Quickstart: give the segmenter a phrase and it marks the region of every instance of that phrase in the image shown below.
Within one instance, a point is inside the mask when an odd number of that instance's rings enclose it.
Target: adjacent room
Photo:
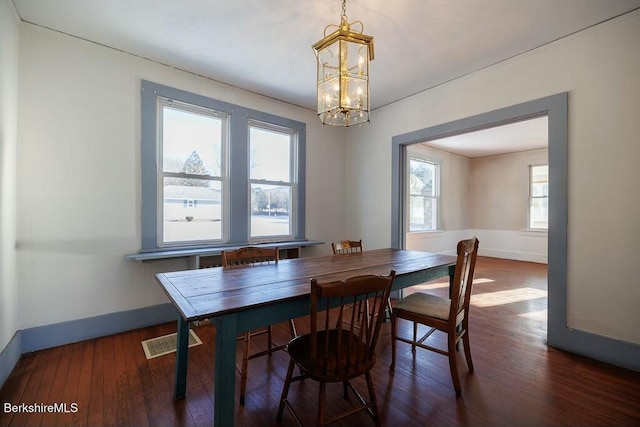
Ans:
[[[187,426],[400,425],[537,425],[640,425],[640,281],[634,252],[640,245],[637,161],[640,155],[640,0],[406,0],[391,2],[365,0],[181,1],[0,0],[0,426],[183,425]]]

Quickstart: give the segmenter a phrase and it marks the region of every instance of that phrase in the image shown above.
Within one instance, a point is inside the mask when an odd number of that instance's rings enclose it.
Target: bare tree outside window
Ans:
[[[204,165],[203,161],[195,150],[194,150],[187,159],[184,164],[182,170],[185,174],[194,175],[209,175],[208,169]],[[207,181],[188,179],[183,178],[179,181],[181,185],[192,186],[208,186]]]

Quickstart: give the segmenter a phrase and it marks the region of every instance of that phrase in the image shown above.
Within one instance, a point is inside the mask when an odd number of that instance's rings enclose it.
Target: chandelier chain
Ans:
[[[343,22],[347,22],[346,5],[346,0],[343,0],[342,3],[342,10],[341,17],[343,21]]]

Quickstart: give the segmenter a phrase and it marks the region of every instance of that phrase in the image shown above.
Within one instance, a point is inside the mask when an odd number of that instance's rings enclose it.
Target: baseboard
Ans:
[[[536,263],[547,264],[548,262],[548,258],[546,254],[541,254],[521,252],[510,251],[491,249],[486,249],[481,246],[478,253],[479,256],[484,256],[496,258],[507,259],[519,261],[523,261]]]
[[[121,312],[110,313],[103,315],[26,329],[21,331],[21,354],[67,344],[114,334],[122,332],[176,320],[179,314],[172,304],[168,303]]]
[[[26,329],[17,331],[11,340],[0,354],[0,389],[17,364],[22,354],[109,335],[177,320],[179,313],[171,303],[157,305],[121,312],[116,312],[98,316]]]
[[[434,233],[428,232],[407,234],[407,240],[406,245],[407,249],[450,254],[456,255],[456,246],[458,241],[476,236],[480,240],[479,256],[483,256],[520,261],[548,264],[547,245],[547,237],[545,233],[514,230],[465,229],[461,230],[445,231]]]
[[[3,386],[6,380],[17,364],[23,352],[21,350],[22,346],[21,342],[22,336],[22,331],[17,331],[12,338],[0,354],[0,388]]]
[[[603,336],[571,328],[565,328],[560,331],[548,330],[548,345],[566,351],[624,368],[640,372],[640,345]]]

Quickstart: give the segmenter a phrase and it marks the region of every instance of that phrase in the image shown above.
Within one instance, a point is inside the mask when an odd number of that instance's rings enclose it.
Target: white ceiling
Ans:
[[[253,92],[309,109],[315,109],[316,85],[316,64],[311,45],[322,37],[325,26],[339,23],[342,0],[12,0],[21,20],[136,55]],[[492,65],[633,10],[640,8],[639,0],[347,0],[348,22],[363,21],[365,33],[374,36],[375,60],[371,63],[370,80],[372,110]],[[525,122],[428,143],[471,158],[511,151],[522,151],[546,146],[546,118],[543,125],[540,121]]]
[[[12,0],[21,20],[127,52],[306,108],[315,109],[316,79],[315,57],[310,46],[322,37],[325,26],[339,23],[342,0]],[[365,33],[374,36],[375,59],[371,64],[370,79],[372,110],[520,54],[640,7],[639,0],[347,0],[348,21],[363,21]]]
[[[546,116],[536,118],[454,136],[430,141],[422,144],[471,158],[477,158],[513,152],[527,151],[536,149],[547,148],[548,144],[548,120]]]

